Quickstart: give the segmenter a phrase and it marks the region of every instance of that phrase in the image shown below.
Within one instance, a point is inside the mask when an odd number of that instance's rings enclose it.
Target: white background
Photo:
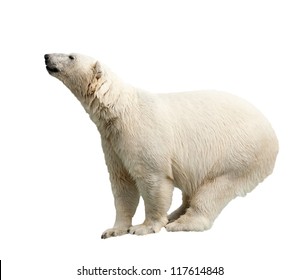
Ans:
[[[0,58],[1,83],[0,100],[0,253],[3,279],[94,279],[76,275],[80,266],[111,268],[121,267],[158,268],[169,270],[173,266],[222,266],[226,269],[223,277],[207,277],[203,279],[299,279],[299,156],[299,147],[300,39],[300,9],[296,1],[155,1],[61,1],[19,1],[1,1],[0,8],[1,47]],[[142,237],[127,235],[122,237],[100,240],[101,232],[113,225],[114,217],[113,199],[97,130],[77,101],[63,84],[48,75],[45,69],[43,55],[49,52],[78,52],[93,56],[106,64],[124,80],[138,87],[157,92],[203,89],[216,89],[231,92],[244,98],[257,106],[270,120],[280,140],[280,151],[274,173],[248,196],[236,199],[225,208],[210,231],[200,233],[168,233],[163,229],[160,233]],[[139,279],[198,279],[199,276],[170,276],[166,273],[160,277],[135,277]],[[134,222],[143,222],[143,207],[142,202]],[[172,209],[180,205],[179,193],[175,191]],[[126,277],[98,277],[100,279],[130,279]]]

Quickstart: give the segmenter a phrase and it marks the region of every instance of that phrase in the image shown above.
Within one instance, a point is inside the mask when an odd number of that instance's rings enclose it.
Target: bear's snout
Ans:
[[[51,56],[49,54],[45,54],[44,57],[47,71],[51,74],[51,73],[55,73],[60,71],[59,70],[56,66],[55,63],[51,62]]]

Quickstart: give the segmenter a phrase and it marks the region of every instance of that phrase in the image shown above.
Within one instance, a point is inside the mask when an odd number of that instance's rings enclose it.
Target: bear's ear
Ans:
[[[102,74],[101,66],[99,62],[97,61],[94,66],[94,69],[95,77],[97,80],[101,78]]]

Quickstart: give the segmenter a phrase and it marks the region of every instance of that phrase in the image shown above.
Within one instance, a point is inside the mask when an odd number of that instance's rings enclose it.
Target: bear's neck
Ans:
[[[122,82],[112,73],[105,71],[91,94],[87,94],[80,101],[86,111],[97,127],[102,137],[109,138],[112,134],[116,135],[120,134],[124,128],[124,124],[128,122],[128,118],[133,115],[131,111],[136,109],[138,101],[138,94],[136,89]]]

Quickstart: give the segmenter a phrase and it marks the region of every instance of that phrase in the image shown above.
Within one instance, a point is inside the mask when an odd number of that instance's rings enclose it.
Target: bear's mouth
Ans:
[[[47,65],[46,67],[47,71],[51,73],[55,73],[59,72],[59,69],[55,67],[51,67]]]

